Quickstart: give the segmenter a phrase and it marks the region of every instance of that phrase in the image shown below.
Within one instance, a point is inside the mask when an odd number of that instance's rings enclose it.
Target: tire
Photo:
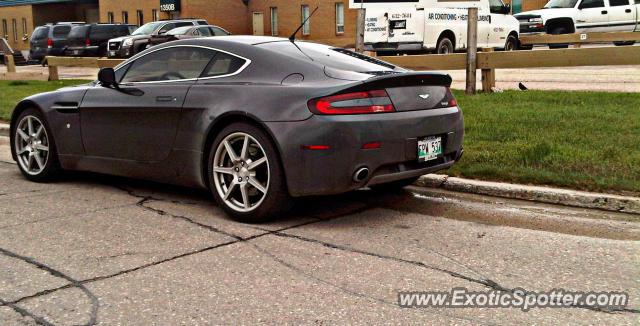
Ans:
[[[394,181],[388,183],[371,186],[371,189],[377,191],[397,191],[414,183],[419,179],[419,175],[418,177],[414,177],[407,179]]]
[[[614,45],[617,46],[631,46],[635,44],[635,41],[628,41],[626,42],[614,42]]]
[[[518,44],[519,44],[518,40],[515,36],[511,35],[509,35],[506,40],[505,45],[504,51],[514,51],[518,50]]]
[[[38,110],[30,108],[24,111],[18,116],[15,126],[12,130],[11,145],[11,150],[17,159],[18,166],[21,172],[28,180],[36,182],[46,182],[54,180],[59,176],[60,168],[54,139],[51,131],[42,113]]]
[[[437,55],[438,54],[447,54],[454,53],[454,46],[452,42],[448,37],[444,36],[439,39],[436,50]]]
[[[550,34],[555,35],[563,34],[567,34],[569,33],[567,29],[564,27],[556,27],[552,29]],[[569,44],[548,44],[549,48],[552,49],[568,48],[569,46]]]
[[[292,201],[287,191],[285,178],[276,148],[267,134],[259,128],[251,124],[242,122],[231,124],[223,129],[216,137],[209,151],[208,166],[208,179],[209,187],[216,201],[233,220],[246,223],[260,223],[272,220],[291,207]],[[234,161],[227,148],[230,148],[236,158]],[[246,138],[248,146],[242,155]],[[250,167],[260,161],[254,168]]]

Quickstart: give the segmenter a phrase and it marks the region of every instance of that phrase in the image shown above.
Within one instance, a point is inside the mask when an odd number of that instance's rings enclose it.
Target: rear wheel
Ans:
[[[438,41],[437,48],[437,54],[446,54],[453,53],[454,51],[454,46],[452,42],[448,37],[444,36]]]
[[[29,180],[37,182],[44,182],[52,180],[58,175],[59,167],[55,149],[55,144],[53,140],[51,132],[47,125],[43,115],[38,110],[32,109],[28,109],[23,112],[19,116],[13,132],[12,151],[16,156],[19,168],[23,175]]]
[[[569,33],[566,27],[556,27],[552,29],[550,34],[555,35],[563,34],[567,34]],[[567,44],[549,44],[549,48],[552,49],[568,48],[570,46]]]
[[[413,184],[414,183],[419,179],[419,175],[418,177],[414,177],[407,179],[399,180],[383,184],[380,184],[372,186],[370,188],[376,191],[396,191]]]
[[[274,219],[280,213],[290,207],[291,200],[287,192],[284,175],[275,147],[268,136],[260,129],[248,123],[233,123],[222,130],[215,140],[209,152],[208,177],[210,188],[217,202],[226,212],[230,217],[237,221],[251,223],[265,222]]]

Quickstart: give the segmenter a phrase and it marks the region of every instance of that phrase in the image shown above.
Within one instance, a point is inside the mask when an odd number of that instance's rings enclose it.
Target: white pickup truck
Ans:
[[[543,9],[519,13],[514,16],[520,21],[520,33],[537,33],[560,34],[594,32],[635,31],[640,31],[640,0],[550,0]]]
[[[393,3],[381,1],[367,4],[366,11],[364,41],[366,50],[373,51],[432,51],[443,54],[466,49],[467,43],[467,26],[468,6],[478,7],[478,47],[490,47],[498,49],[515,50],[518,46],[519,24],[517,20],[509,14],[511,8],[500,0],[455,1],[431,0],[415,0],[408,2],[397,1]]]

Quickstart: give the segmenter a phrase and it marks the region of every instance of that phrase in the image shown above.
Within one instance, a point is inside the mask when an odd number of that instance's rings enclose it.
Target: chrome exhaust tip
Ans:
[[[361,167],[363,168],[359,168],[354,174],[353,179],[355,182],[361,182],[365,180],[366,180],[369,175],[369,169],[366,167]]]

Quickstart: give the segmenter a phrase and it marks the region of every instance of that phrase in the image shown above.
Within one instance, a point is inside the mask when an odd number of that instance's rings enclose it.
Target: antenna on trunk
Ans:
[[[302,23],[289,38],[290,41],[293,42],[295,41],[296,34],[300,31],[307,22],[315,13],[319,8],[319,6],[317,6],[313,11]]]

